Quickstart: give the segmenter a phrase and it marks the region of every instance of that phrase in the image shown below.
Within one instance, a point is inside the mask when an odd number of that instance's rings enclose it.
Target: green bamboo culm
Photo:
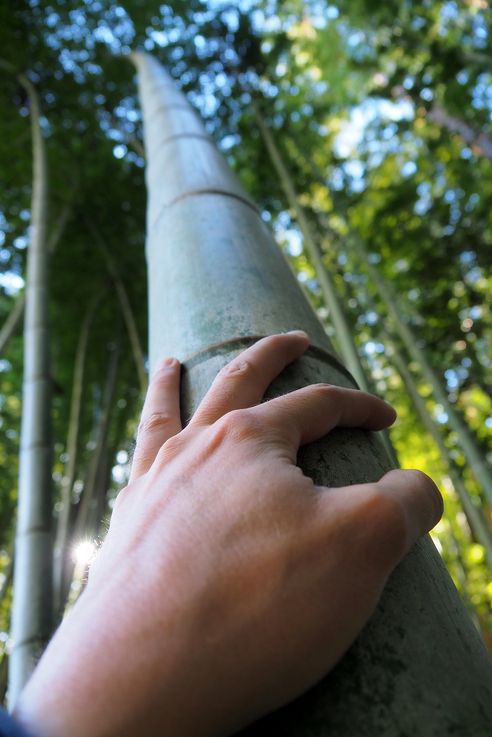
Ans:
[[[105,262],[107,270],[113,282],[120,305],[134,359],[135,367],[139,381],[142,398],[144,397],[147,387],[147,378],[144,353],[141,344],[135,317],[126,288],[120,274],[116,263],[105,240],[96,225],[89,219],[87,225],[95,242],[102,254]]]
[[[391,321],[394,325],[409,355],[418,365],[422,375],[431,387],[434,398],[442,406],[448,417],[448,424],[458,435],[461,448],[467,460],[472,471],[480,485],[489,505],[492,505],[492,472],[486,460],[480,450],[471,431],[466,423],[450,402],[444,387],[443,381],[431,364],[427,356],[425,349],[420,346],[418,339],[411,327],[403,318],[398,305],[398,299],[392,287],[370,261],[367,250],[362,242],[354,233],[348,237],[348,243],[364,266],[371,280],[387,310]]]
[[[346,366],[362,390],[373,393],[372,383],[364,368],[344,309],[333,279],[323,260],[323,251],[314,233],[304,209],[300,204],[298,194],[287,164],[261,112],[258,102],[253,100],[253,109],[257,125],[271,161],[275,169],[289,206],[294,213],[303,237],[303,244],[315,271],[325,305],[328,307],[330,321],[333,327],[340,353]],[[397,455],[387,431],[382,431],[380,437],[392,465],[398,466]]]
[[[293,211],[302,233],[304,246],[314,267],[324,300],[329,310],[331,320],[343,360],[363,391],[371,391],[355,342],[351,333],[348,321],[335,288],[332,278],[323,261],[323,254],[303,208],[300,204],[293,180],[291,176],[286,163],[264,119],[257,102],[253,100],[253,109],[259,130],[270,158],[278,176],[289,206]]]
[[[31,673],[51,633],[52,616],[51,443],[51,378],[50,374],[48,300],[48,244],[46,236],[47,210],[47,161],[45,144],[40,123],[40,107],[37,91],[27,77],[20,75],[19,80],[29,96],[33,151],[33,174],[30,240],[27,258],[26,296],[24,330],[24,366],[18,500],[11,632],[12,648],[9,663],[8,699],[10,705],[14,706],[18,695]]]
[[[389,362],[397,371],[410,398],[417,415],[419,416],[423,426],[432,438],[446,467],[454,489],[461,505],[474,539],[484,547],[488,562],[492,569],[492,535],[488,527],[483,511],[475,505],[461,475],[460,471],[456,466],[449,450],[444,441],[440,427],[429,411],[425,401],[418,391],[417,383],[405,359],[404,351],[400,347],[397,338],[386,329],[381,319],[377,329],[381,340],[385,347],[385,351]],[[371,295],[367,291],[364,295],[364,302],[373,312],[377,313],[377,306]],[[465,577],[462,581],[464,589],[466,588]],[[456,551],[460,546],[456,544]]]
[[[75,542],[91,537],[95,524],[89,525],[89,521],[94,519],[94,511],[98,506],[97,492],[99,488],[98,483],[108,444],[108,435],[112,413],[114,409],[113,405],[120,355],[120,341],[119,337],[109,347],[109,353],[107,373],[99,415],[97,421],[94,436],[94,450],[88,468],[75,523],[73,535]],[[70,576],[66,583],[70,584]]]
[[[162,67],[147,54],[131,55],[137,68],[145,134],[148,198],[147,237],[150,325],[150,365],[171,354],[182,361],[182,414],[185,423],[223,365],[262,335],[300,328],[309,332],[312,344],[306,355],[286,370],[270,387],[267,398],[319,381],[352,387],[356,384],[334,353],[330,341],[253,203],[212,142],[199,119]],[[291,704],[245,729],[244,736],[279,735],[286,737],[391,737],[406,734],[416,737],[455,734],[486,737],[492,718],[492,676],[487,654],[429,537],[418,543],[389,579],[376,613],[339,665],[316,687]],[[337,429],[327,437],[300,450],[298,462],[317,484],[338,485],[376,480],[388,469],[386,454],[372,432]]]
[[[482,512],[473,502],[460,474],[454,463],[450,453],[437,426],[435,421],[428,410],[424,400],[419,394],[415,380],[401,352],[386,330],[381,329],[381,333],[385,346],[390,349],[389,360],[393,364],[400,375],[423,425],[434,441],[443,460],[446,464],[451,481],[462,506],[470,528],[476,540],[484,547],[489,564],[492,570],[492,537]]]
[[[6,353],[11,339],[20,330],[24,316],[25,304],[25,292],[18,295],[13,306],[0,331],[0,358]],[[50,255],[54,252],[62,236],[71,212],[71,205],[65,205],[62,210],[52,230],[47,247]]]
[[[0,358],[5,354],[11,339],[20,329],[24,315],[25,305],[25,295],[21,294],[17,298],[8,316],[4,322],[0,331]]]
[[[70,519],[72,508],[72,495],[76,474],[80,439],[79,438],[82,410],[83,390],[90,331],[100,302],[103,295],[100,291],[90,302],[81,325],[74,362],[68,429],[66,447],[67,460],[61,484],[60,510],[58,515],[55,540],[53,568],[54,594],[54,610],[56,620],[61,619],[67,593],[70,583],[69,579],[72,568],[69,545],[70,527]]]

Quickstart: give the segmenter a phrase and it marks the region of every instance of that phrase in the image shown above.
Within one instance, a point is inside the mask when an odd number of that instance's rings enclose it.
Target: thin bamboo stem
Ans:
[[[401,316],[396,296],[392,288],[370,261],[364,244],[353,234],[349,239],[349,243],[360,260],[365,266],[370,277],[386,307],[389,315],[395,326],[409,354],[418,364],[422,374],[431,387],[436,401],[440,403],[447,414],[449,426],[457,433],[460,439],[461,447],[470,465],[472,471],[482,487],[489,504],[492,504],[492,474],[485,461],[477,445],[471,432],[464,421],[456,411],[448,398],[441,379],[431,365],[423,348],[421,348],[414,332]]]
[[[108,271],[114,283],[120,304],[132,351],[142,394],[146,392],[148,380],[145,365],[145,359],[143,350],[141,344],[135,317],[126,288],[118,270],[116,263],[112,256],[106,243],[99,230],[92,221],[87,221],[88,226],[98,245],[104,257]]]
[[[5,354],[11,339],[20,329],[24,315],[25,305],[26,299],[24,291],[17,297],[11,310],[0,331],[0,357]],[[48,242],[47,246],[49,254],[52,255],[60,241],[71,211],[71,205],[65,205],[61,212],[59,217],[56,222]]]
[[[81,414],[85,367],[90,331],[97,309],[102,297],[102,292],[94,297],[87,310],[81,327],[75,356],[68,430],[66,450],[67,456],[67,461],[61,485],[61,506],[58,519],[54,551],[54,612],[59,616],[64,603],[62,599],[62,592],[68,555],[68,541],[70,525],[71,503],[72,490],[75,479],[78,452],[79,431]]]
[[[12,582],[14,566],[14,554],[13,549],[9,553],[9,561],[7,566],[3,573],[4,579],[0,588],[0,605],[3,600]]]
[[[305,245],[315,270],[325,303],[328,307],[332,324],[335,331],[335,338],[340,347],[341,354],[345,363],[357,382],[360,388],[367,392],[373,392],[372,383],[365,371],[355,343],[349,323],[336,290],[334,282],[323,260],[323,253],[318,243],[304,210],[300,204],[293,180],[283,157],[262,115],[256,102],[253,102],[253,108],[260,132],[272,162],[276,170],[289,205],[294,211],[303,235]],[[379,436],[393,465],[398,466],[398,458],[387,431],[383,431]]]
[[[97,490],[97,482],[101,472],[101,468],[107,449],[107,438],[111,416],[113,409],[113,401],[116,385],[120,351],[119,340],[111,349],[102,403],[102,408],[98,421],[94,440],[95,448],[89,464],[88,471],[82,494],[77,511],[72,538],[75,544],[84,540],[89,533],[89,522],[94,509],[98,507]],[[73,563],[69,560],[64,569],[64,578],[61,589],[61,606],[65,602],[69,591],[73,570]]]
[[[337,342],[340,346],[341,353],[349,370],[353,375],[361,389],[366,391],[370,390],[362,364],[352,337],[350,328],[334,286],[333,281],[324,264],[322,252],[317,242],[304,210],[299,203],[299,199],[290,173],[270,131],[264,120],[257,103],[253,101],[253,108],[259,129],[271,160],[276,170],[290,207],[294,211],[304,239],[304,244],[315,269],[324,300],[330,312],[330,316],[335,332]]]
[[[24,314],[25,304],[25,296],[23,292],[16,299],[13,306],[0,331],[0,357],[4,355],[12,337],[17,333],[20,328]]]
[[[48,288],[48,250],[46,237],[48,188],[47,155],[40,122],[40,106],[37,92],[26,76],[20,75],[19,80],[29,96],[33,149],[33,174],[31,220],[31,238],[28,253],[27,267],[24,342],[24,377],[17,526],[15,548],[16,552],[12,614],[12,646],[9,671],[9,703],[13,705],[29,676],[51,633],[52,623],[51,567],[52,563],[51,508],[51,383],[49,349]]]
[[[471,125],[464,119],[451,114],[443,107],[435,102],[427,114],[427,118],[432,122],[442,127],[451,133],[458,133],[466,144],[473,147],[476,152],[488,159],[492,161],[492,138],[489,134],[482,130],[478,130]]]
[[[447,447],[444,442],[443,438],[418,391],[413,377],[404,358],[394,342],[384,328],[380,328],[383,339],[386,345],[390,346],[392,353],[389,359],[395,366],[403,380],[413,404],[424,426],[434,441],[448,469],[449,476],[460,501],[472,532],[477,541],[484,547],[489,563],[492,568],[492,537],[480,512],[473,502],[459,473],[456,469]]]

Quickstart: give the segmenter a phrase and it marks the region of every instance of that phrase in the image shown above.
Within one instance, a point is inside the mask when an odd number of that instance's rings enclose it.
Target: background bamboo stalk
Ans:
[[[145,394],[147,387],[147,377],[144,353],[142,347],[134,314],[127,291],[116,264],[105,241],[100,232],[91,220],[87,222],[88,226],[96,242],[104,257],[108,271],[114,283],[121,308],[123,317],[127,331],[140,385],[142,396]]]
[[[303,208],[300,204],[293,180],[291,176],[286,163],[261,113],[257,102],[253,100],[253,108],[259,129],[271,160],[275,168],[290,207],[294,211],[302,233],[304,244],[314,267],[324,300],[329,310],[329,317],[335,332],[335,339],[340,348],[341,355],[348,369],[357,382],[359,388],[367,392],[372,392],[373,388],[364,368],[347,318],[333,280],[323,260],[323,253]],[[391,464],[398,466],[397,456],[388,434],[385,430],[380,436]]]
[[[7,350],[10,340],[20,329],[24,315],[26,299],[24,291],[17,298],[12,309],[4,323],[0,331],[0,358],[4,355]],[[65,205],[62,209],[53,229],[47,245],[48,253],[52,255],[60,241],[71,212],[71,205]]]
[[[51,515],[51,385],[49,350],[48,292],[48,250],[46,237],[48,176],[45,144],[41,128],[39,99],[34,86],[23,74],[18,79],[29,96],[33,151],[33,174],[30,243],[28,251],[24,340],[24,373],[18,509],[15,549],[14,587],[12,611],[12,647],[9,665],[9,704],[14,705],[19,692],[29,676],[51,633],[52,621],[51,565],[52,561]]]
[[[340,348],[341,354],[349,370],[356,380],[360,388],[366,391],[371,391],[345,314],[335,289],[333,281],[323,262],[323,256],[306,215],[299,201],[291,175],[270,131],[263,118],[257,102],[253,102],[253,107],[257,124],[271,160],[276,170],[290,207],[294,212],[303,236],[305,246],[315,269],[324,299],[329,309],[331,321],[335,331],[336,341]]]
[[[75,545],[88,539],[96,526],[90,523],[99,507],[98,494],[102,477],[106,478],[103,468],[107,462],[107,439],[111,417],[113,410],[113,401],[116,385],[121,346],[118,338],[109,348],[110,352],[107,372],[100,413],[97,419],[96,429],[94,437],[94,450],[86,473],[84,486],[78,507],[71,537],[72,543]],[[67,556],[67,563],[64,569],[64,576],[61,588],[61,600],[62,604],[67,600],[73,573],[73,560]]]
[[[468,460],[471,469],[482,487],[489,504],[492,504],[492,474],[480,452],[472,434],[468,427],[449,401],[441,379],[430,364],[425,353],[412,329],[403,319],[398,307],[397,298],[389,284],[370,261],[364,245],[357,237],[353,236],[349,239],[351,246],[359,259],[364,265],[386,308],[409,354],[417,363],[424,377],[430,384],[436,401],[440,403],[447,414],[450,427],[458,434],[463,452]]]
[[[97,309],[102,297],[102,293],[98,293],[90,303],[81,326],[75,357],[66,450],[67,456],[67,462],[61,485],[60,511],[58,518],[54,551],[53,573],[54,583],[54,609],[56,617],[60,616],[64,603],[62,593],[66,576],[67,562],[69,558],[68,546],[72,500],[72,493],[76,470],[78,454],[79,435],[85,370],[90,331]]]
[[[415,408],[425,428],[429,432],[448,468],[449,476],[462,505],[463,509],[471,530],[476,539],[485,549],[490,564],[492,567],[492,536],[480,511],[472,501],[461,477],[455,467],[449,451],[444,442],[443,438],[418,391],[412,375],[403,356],[386,331],[381,328],[381,334],[385,343],[392,350],[389,359],[395,366],[401,376]]]
[[[437,104],[433,104],[427,115],[430,121],[444,128],[451,133],[458,133],[466,144],[472,146],[483,156],[492,161],[492,138],[488,133],[482,130],[477,130],[464,119],[455,115],[451,115],[442,105]]]
[[[25,295],[21,294],[16,300],[0,331],[0,357],[4,355],[6,351],[11,338],[17,333],[20,328],[24,314],[25,304]]]

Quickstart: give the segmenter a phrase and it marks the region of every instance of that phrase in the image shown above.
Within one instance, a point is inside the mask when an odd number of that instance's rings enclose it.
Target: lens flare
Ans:
[[[81,566],[87,566],[91,561],[96,551],[95,543],[89,540],[86,540],[79,543],[74,547],[73,552],[73,559],[76,565]]]

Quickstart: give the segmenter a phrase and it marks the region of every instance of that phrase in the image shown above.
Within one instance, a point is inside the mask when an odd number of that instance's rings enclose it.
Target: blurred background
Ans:
[[[454,2],[349,0],[332,4],[318,0],[274,0],[145,2],[0,1],[0,462],[0,695],[6,693],[21,415],[25,265],[29,242],[33,164],[30,114],[39,102],[39,123],[47,153],[46,241],[50,252],[49,289],[52,400],[53,514],[58,560],[63,560],[55,592],[58,617],[83,588],[87,564],[104,534],[113,499],[125,480],[146,381],[147,312],[145,250],[145,155],[134,69],[125,57],[133,48],[149,51],[167,67],[262,211],[334,343],[354,373],[362,372],[368,387],[395,405],[400,416],[389,437],[402,466],[421,468],[437,481],[445,497],[445,515],[432,536],[487,646],[492,649],[491,385],[492,313],[492,56],[489,37],[492,17],[488,0]]]

